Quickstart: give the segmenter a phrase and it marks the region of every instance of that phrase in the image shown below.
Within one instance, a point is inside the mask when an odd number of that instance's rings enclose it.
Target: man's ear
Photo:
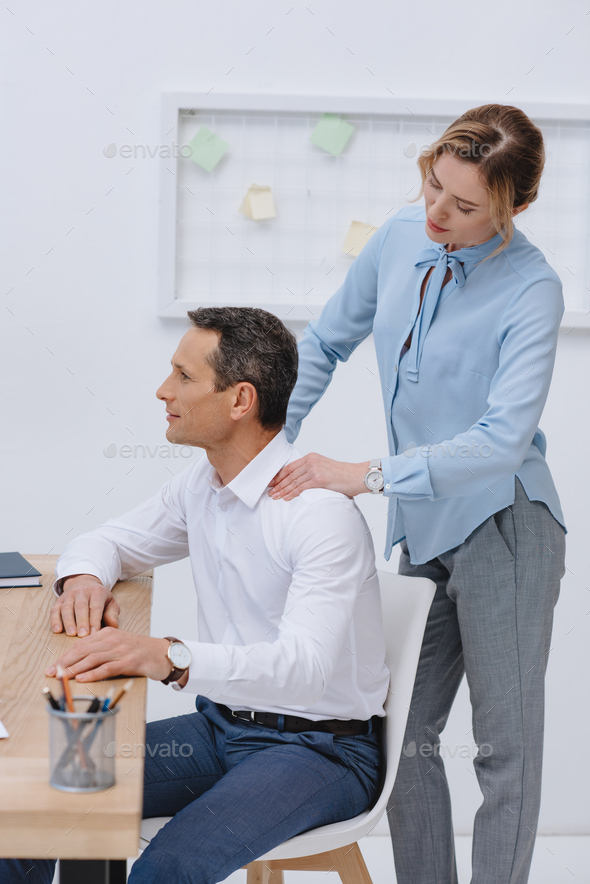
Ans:
[[[256,389],[251,383],[245,382],[240,382],[234,386],[234,400],[231,411],[231,419],[236,420],[243,419],[247,414],[255,415],[258,408],[258,397]]]

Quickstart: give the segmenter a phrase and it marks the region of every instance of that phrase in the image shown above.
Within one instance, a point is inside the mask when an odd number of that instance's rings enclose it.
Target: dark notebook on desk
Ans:
[[[0,553],[0,588],[5,588],[33,586],[40,586],[42,581],[38,580],[42,573],[36,569],[18,552],[7,552],[5,553]]]

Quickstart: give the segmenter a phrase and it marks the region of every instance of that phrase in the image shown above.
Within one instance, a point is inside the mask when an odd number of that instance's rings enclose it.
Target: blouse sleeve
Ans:
[[[391,224],[387,222],[371,237],[349,269],[343,284],[324,307],[319,318],[309,323],[299,346],[299,364],[298,379],[290,399],[285,430],[288,440],[293,443],[299,432],[301,423],[322,396],[330,383],[337,361],[346,361],[356,348],[372,331],[377,301],[377,289],[378,273],[381,251]]]

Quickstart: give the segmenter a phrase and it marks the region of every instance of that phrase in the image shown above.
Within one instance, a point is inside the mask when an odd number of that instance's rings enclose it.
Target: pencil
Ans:
[[[129,679],[111,702],[105,701],[104,711],[113,711],[127,692],[130,690],[134,682],[134,679]],[[102,719],[95,724],[91,733],[82,740],[84,752],[88,752],[103,721]]]
[[[122,689],[118,692],[113,701],[109,704],[108,708],[111,712],[115,708],[122,699],[126,693],[130,690],[134,682],[134,679],[129,679],[125,684]]]
[[[114,688],[110,687],[108,691],[102,707],[102,711],[106,711],[113,697],[114,693]]]
[[[45,686],[42,690],[42,693],[52,709],[57,710],[62,710],[59,703],[52,694],[49,687]]]
[[[73,703],[71,691],[68,678],[64,668],[59,664],[57,667],[57,678],[61,679],[65,704],[68,712],[73,713],[76,711]]]

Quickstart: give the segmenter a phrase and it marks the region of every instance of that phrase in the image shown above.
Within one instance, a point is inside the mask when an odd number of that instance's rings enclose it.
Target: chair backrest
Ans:
[[[386,774],[381,796],[371,812],[381,815],[381,810],[386,804],[394,784],[400,759],[418,662],[427,618],[436,589],[434,582],[425,578],[407,577],[380,571],[379,576],[384,627],[386,642],[386,662],[391,674],[391,678],[385,706],[386,714],[384,741],[384,749],[386,757]]]
[[[400,758],[419,657],[427,618],[437,586],[430,579],[409,577],[380,571],[379,578],[386,645],[386,662],[392,675],[385,705],[386,716],[383,743],[385,759],[385,778],[379,797],[371,809],[351,819],[319,827],[297,835],[265,854],[265,859],[283,859],[289,857],[302,857],[340,847],[358,840],[371,831],[383,815],[395,781]]]

